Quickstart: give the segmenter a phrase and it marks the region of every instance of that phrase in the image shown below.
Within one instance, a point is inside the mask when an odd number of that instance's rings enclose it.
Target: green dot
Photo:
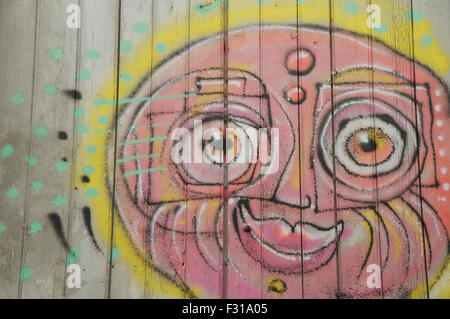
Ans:
[[[22,267],[20,272],[19,279],[22,281],[27,279],[31,277],[33,272],[32,271],[31,269],[26,267]]]
[[[132,45],[130,41],[122,41],[120,44],[120,51],[123,52],[128,52],[132,51]]]
[[[50,94],[48,95],[52,95],[56,93],[57,93],[58,90],[56,86],[52,84],[47,86],[44,89],[45,93]]]
[[[309,0],[297,0],[298,3],[305,3]]]
[[[82,168],[82,172],[85,174],[89,174],[87,175],[95,173],[95,169],[94,167],[90,165],[87,165]]]
[[[7,229],[7,227],[4,223],[0,222],[0,234],[5,232]]]
[[[14,151],[14,147],[12,145],[8,144],[1,149],[1,158],[6,158],[12,155]]]
[[[136,23],[138,24],[134,24],[133,27],[134,31],[138,33],[146,33],[148,30],[148,24],[146,23]]]
[[[16,198],[20,193],[18,189],[14,187],[13,187],[9,189],[6,194],[8,198]]]
[[[10,98],[10,101],[12,104],[19,105],[24,103],[25,101],[25,97],[20,93],[18,93],[14,95]]]
[[[43,229],[42,225],[38,222],[35,222],[29,225],[28,233],[33,235],[39,233]]]
[[[96,99],[94,102],[94,104],[97,108],[101,106],[102,104],[103,106],[104,100],[100,99]]]
[[[86,113],[86,112],[83,108],[79,107],[77,107],[74,112],[74,114],[76,118],[80,118],[84,116]]]
[[[115,248],[112,249],[110,256],[110,260],[114,260],[120,257],[121,253],[120,249],[115,247]]]
[[[31,155],[29,156],[27,156],[26,159],[26,163],[31,167],[37,164],[37,158]]]
[[[89,59],[98,59],[100,55],[99,51],[95,49],[90,49],[92,50],[88,50],[85,52],[85,56]]]
[[[56,162],[54,166],[55,170],[60,171],[60,172],[63,171],[67,170],[68,166],[67,162],[63,161],[59,161],[57,162]]]
[[[377,27],[374,27],[373,30],[377,33],[381,34],[382,33],[388,32],[389,30],[389,26],[385,24],[381,24]]]
[[[52,202],[55,207],[60,207],[66,205],[67,201],[65,197],[63,196],[57,196]]]
[[[97,151],[97,147],[94,145],[90,145],[86,147],[86,151],[90,154],[95,153]]]
[[[73,264],[78,262],[81,258],[81,251],[76,247],[72,247],[70,251],[67,256],[67,264]]]
[[[219,7],[223,0],[217,0],[217,1],[209,3],[210,4],[201,3],[196,5],[195,7],[197,12],[204,14],[206,14],[212,11],[218,7]]]
[[[421,40],[423,45],[426,47],[429,47],[432,43],[432,38],[430,36],[426,35],[424,35]]]
[[[120,75],[120,79],[124,82],[131,82],[133,78],[133,76],[129,73],[121,73]]]
[[[414,11],[408,10],[405,12],[408,19],[411,20],[411,19],[416,22],[421,22],[425,18],[425,14],[419,11]]]
[[[50,50],[48,53],[51,59],[52,58],[54,60],[59,60],[63,58],[64,56],[64,51],[60,48],[57,48]]]
[[[90,188],[85,191],[85,196],[88,198],[94,198],[98,196],[99,194],[98,190],[94,188]]]
[[[163,42],[159,42],[161,43],[156,44],[155,49],[158,53],[163,53],[167,51],[167,45]]]
[[[88,131],[89,130],[87,125],[83,123],[80,123],[76,125],[76,128],[75,128],[78,133],[87,133]]]
[[[348,14],[352,15],[356,15],[358,13],[359,9],[359,3],[355,2],[347,2],[343,4],[344,11]]]
[[[42,126],[38,126],[33,132],[34,136],[41,138],[50,136],[49,135],[49,133],[48,129]]]
[[[36,194],[40,193],[39,192],[43,187],[43,183],[40,181],[33,181],[32,183],[32,187],[35,191]]]
[[[84,69],[82,70],[81,70],[77,73],[77,77],[81,80],[88,80],[92,78],[91,74],[88,70]]]
[[[99,116],[97,119],[98,123],[103,124],[103,125],[108,124],[110,119],[109,118],[108,116]]]

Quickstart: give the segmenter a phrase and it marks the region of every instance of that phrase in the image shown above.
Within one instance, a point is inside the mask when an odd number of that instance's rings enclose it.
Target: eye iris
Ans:
[[[388,136],[381,130],[372,128],[368,129],[367,128],[356,131],[349,140],[348,147],[348,151],[351,156],[358,164],[365,165],[376,165],[387,160],[393,151],[394,147],[392,142]]]
[[[360,140],[360,147],[363,152],[369,153],[375,151],[377,148],[377,143],[370,137],[369,137],[367,133],[366,135],[361,135]]]

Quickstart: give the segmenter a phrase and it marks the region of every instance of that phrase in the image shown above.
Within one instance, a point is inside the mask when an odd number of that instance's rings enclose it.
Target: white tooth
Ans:
[[[281,220],[276,222],[278,223],[278,224],[280,228],[281,228],[285,235],[288,235],[293,232],[292,231],[291,227],[284,222],[282,222]]]
[[[338,222],[337,227],[336,225],[338,232],[338,236],[340,236],[343,230],[343,224],[342,222]]]

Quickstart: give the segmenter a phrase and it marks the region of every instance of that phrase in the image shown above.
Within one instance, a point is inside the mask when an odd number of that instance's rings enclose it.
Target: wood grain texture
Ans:
[[[34,54],[35,50],[36,20],[37,8],[36,3],[22,1],[16,2],[8,1],[1,3],[1,27],[0,31],[3,42],[0,48],[2,58],[0,62],[1,68],[1,100],[2,110],[6,114],[0,118],[2,130],[1,146],[3,151],[6,145],[10,145],[14,150],[10,157],[6,157],[9,152],[2,156],[0,169],[1,173],[1,201],[0,217],[1,221],[7,228],[1,235],[0,249],[1,267],[0,275],[1,283],[0,294],[2,298],[19,298],[19,276],[21,268],[23,237],[26,233],[25,215],[26,191],[30,182],[27,166],[24,159],[29,155],[31,140],[31,118],[33,87],[34,83],[33,79],[35,58]],[[13,187],[20,192],[18,197],[13,198],[6,195]],[[12,96],[18,96],[17,104],[11,103]]]

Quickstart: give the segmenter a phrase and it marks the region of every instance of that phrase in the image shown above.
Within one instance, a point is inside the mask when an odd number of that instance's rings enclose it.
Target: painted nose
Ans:
[[[275,198],[280,202],[306,209],[314,209],[314,205],[316,201],[315,188],[315,183],[313,169],[308,155],[304,154],[299,158],[298,149],[293,155],[283,174],[278,188],[275,194]]]

